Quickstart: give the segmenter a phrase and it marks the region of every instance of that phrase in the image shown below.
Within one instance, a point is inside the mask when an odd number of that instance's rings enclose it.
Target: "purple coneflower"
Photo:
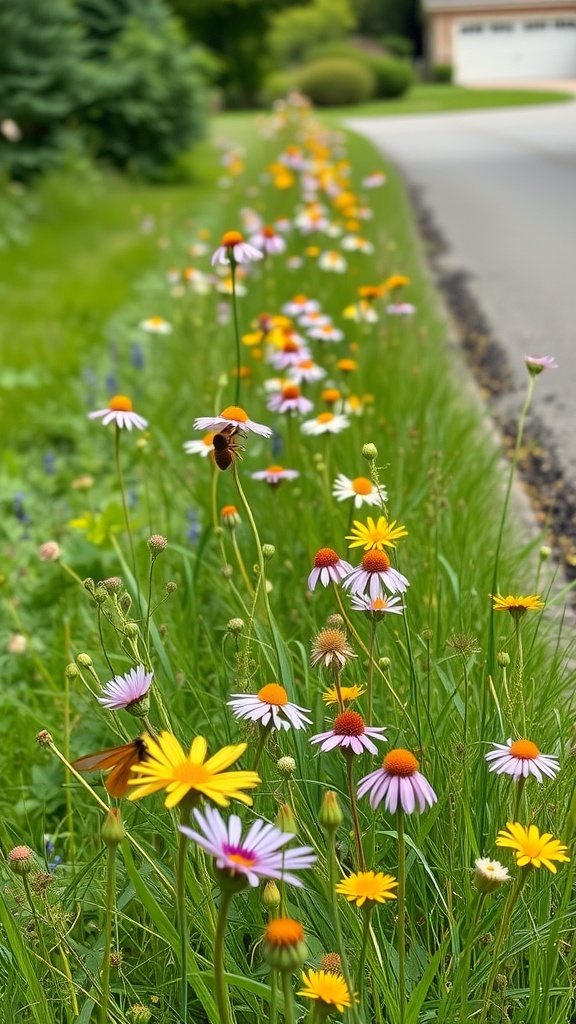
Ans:
[[[310,743],[322,743],[321,751],[329,751],[338,746],[345,750],[349,749],[355,754],[361,754],[367,751],[376,755],[378,751],[370,737],[385,742],[385,727],[367,727],[361,715],[355,711],[347,710],[339,714],[334,721],[332,729],[312,737]]]
[[[399,806],[405,813],[410,814],[416,809],[421,813],[427,805],[431,807],[438,799],[428,782],[418,770],[419,764],[415,756],[406,749],[399,748],[390,751],[385,757],[381,768],[364,777],[358,785],[358,798],[370,793],[370,805],[374,811],[383,799],[387,810],[393,815]]]

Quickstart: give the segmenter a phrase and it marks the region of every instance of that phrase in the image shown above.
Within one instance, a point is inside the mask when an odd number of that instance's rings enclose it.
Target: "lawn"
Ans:
[[[361,116],[376,115],[389,116],[432,113],[542,104],[574,100],[572,93],[557,92],[534,89],[504,89],[470,88],[449,84],[415,84],[406,95],[397,99],[373,101],[352,107],[330,109],[330,116]]]
[[[55,192],[29,242],[9,260],[8,354],[19,372],[40,373],[40,383],[9,392],[2,423],[15,428],[1,455],[2,605],[0,719],[1,766],[0,1013],[8,1024],[290,1024],[307,1016],[318,1022],[341,1006],[345,1024],[499,1023],[568,1024],[573,996],[574,862],[565,859],[576,829],[575,760],[571,758],[574,672],[563,630],[563,600],[538,537],[521,535],[506,491],[510,478],[436,300],[401,180],[364,139],[308,121],[294,108],[271,124],[233,116],[218,120],[218,134],[234,138],[205,154],[196,186],[147,189],[104,178],[89,192],[67,180],[46,185]],[[237,266],[238,306],[231,299],[226,265],[213,276],[209,257],[226,231],[251,231],[258,218],[284,227],[288,250]],[[300,845],[299,887],[278,855],[275,886],[248,885],[266,872],[255,837],[241,845],[240,831],[280,826],[288,864]],[[198,807],[222,814],[231,831],[219,868],[199,835]],[[280,362],[292,358],[300,335],[322,379],[295,390]],[[403,808],[363,794],[358,781],[383,768],[386,753]],[[216,469],[194,419],[217,416],[218,450],[240,443],[230,469]],[[107,709],[99,700],[133,669],[151,696]],[[335,581],[353,565],[378,583],[375,603],[354,601]],[[532,832],[502,849],[495,840],[510,821],[560,839],[540,861]],[[301,305],[303,292],[328,318],[317,339],[295,310],[292,325],[269,319]],[[389,877],[363,880],[382,896],[361,908],[336,893],[335,880],[354,890],[365,867]],[[117,790],[126,758],[135,768],[129,781],[159,770],[161,784],[128,800]],[[148,425],[129,431],[87,417],[89,411],[128,413],[127,396]],[[281,718],[293,704],[291,727],[276,729],[236,715],[246,703]],[[122,745],[106,787],[86,755]],[[528,765],[527,779],[487,770],[490,749],[507,768]],[[304,173],[286,174],[286,160],[299,161],[295,143],[305,149]],[[253,477],[264,470],[276,480],[283,467],[298,475],[279,484]],[[326,211],[327,223],[308,235],[306,218]],[[372,190],[362,183],[379,168],[388,180]],[[333,571],[334,586],[309,576],[313,568]],[[281,402],[304,401],[297,416],[274,408]],[[160,334],[140,326],[150,317],[162,317]],[[360,306],[358,288],[368,288],[373,305]],[[502,858],[498,868],[474,867],[485,858]],[[195,826],[195,838],[179,833],[178,822]],[[519,866],[514,852],[526,849],[530,866]],[[246,436],[230,431],[231,419],[246,426]],[[143,236],[142,217],[157,217]],[[348,755],[333,748],[349,739]]]

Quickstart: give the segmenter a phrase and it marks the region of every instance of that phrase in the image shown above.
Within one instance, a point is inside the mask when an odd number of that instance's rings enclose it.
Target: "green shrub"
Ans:
[[[268,41],[273,60],[278,64],[285,66],[304,60],[306,51],[310,45],[344,39],[347,33],[354,28],[356,20],[350,0],[314,0],[306,5],[289,7],[278,12],[272,20]]]
[[[376,80],[376,98],[391,99],[404,95],[414,82],[414,75],[411,65],[406,61],[390,57],[382,57],[370,54],[366,54],[370,68]]]
[[[442,64],[434,66],[433,73],[434,81],[443,84],[448,84],[452,82],[453,70],[452,65],[448,64]]]
[[[276,71],[267,76],[264,82],[260,98],[262,105],[269,106],[279,99],[284,98],[297,83],[297,72],[293,71]]]
[[[382,42],[387,51],[397,58],[408,58],[412,56],[414,52],[414,41],[406,36],[390,34],[383,37]]]
[[[304,67],[297,77],[297,84],[301,91],[319,106],[351,105],[364,102],[375,94],[375,77],[368,67],[364,67],[358,61],[342,58],[327,58],[315,61]]]

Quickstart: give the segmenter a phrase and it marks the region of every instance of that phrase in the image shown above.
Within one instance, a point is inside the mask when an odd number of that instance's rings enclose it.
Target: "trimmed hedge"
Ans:
[[[334,42],[310,47],[307,51],[306,56],[309,61],[332,58],[345,59],[349,61],[353,61],[370,70],[376,79],[376,90],[373,95],[377,98],[389,99],[401,96],[410,88],[414,80],[411,64],[407,61],[392,57],[371,53],[349,42]]]
[[[299,72],[296,79],[297,86],[316,106],[328,106],[351,105],[365,102],[374,96],[376,89],[376,79],[370,68],[355,60],[334,57],[313,61]]]

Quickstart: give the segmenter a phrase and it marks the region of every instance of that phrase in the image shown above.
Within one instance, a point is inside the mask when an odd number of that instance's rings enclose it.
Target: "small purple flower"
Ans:
[[[429,783],[418,770],[419,764],[415,756],[408,750],[399,748],[390,751],[384,758],[382,767],[361,779],[358,788],[358,798],[370,793],[370,806],[374,811],[383,799],[387,810],[393,815],[399,807],[407,814],[412,814],[416,808],[420,813],[424,811],[427,805],[431,807],[437,801],[437,797]]]
[[[384,586],[392,595],[398,592],[403,593],[409,585],[409,581],[405,577],[392,567],[389,559],[385,552],[377,550],[368,550],[364,556],[360,565],[350,571],[343,581],[342,586],[354,595],[366,596],[367,592],[372,601],[376,601],[381,595]]]
[[[200,832],[183,825],[179,827],[181,832],[216,859],[216,868],[230,872],[231,876],[244,875],[252,888],[258,886],[262,878],[274,878],[299,887],[303,884],[293,871],[309,868],[318,858],[311,847],[298,847],[287,850],[282,849],[294,837],[292,833],[284,832],[261,819],[254,821],[245,837],[242,837],[242,820],[233,813],[226,823],[217,809],[207,807],[203,813],[195,808],[194,813]]]
[[[325,752],[340,746],[343,750],[349,749],[355,754],[361,754],[367,751],[373,754],[378,754],[377,748],[370,737],[386,743],[385,727],[367,727],[361,715],[355,711],[347,710],[338,715],[334,721],[332,729],[311,738],[310,743],[322,743],[321,750]]]
[[[146,672],[144,665],[140,664],[134,669],[122,676],[118,675],[104,686],[101,696],[97,698],[99,703],[109,710],[120,710],[126,708],[146,695],[152,682],[153,672]]]
[[[533,356],[525,356],[525,364],[530,374],[533,376],[539,375],[544,369],[555,369],[559,368],[557,363],[554,357],[550,356],[535,357]]]

